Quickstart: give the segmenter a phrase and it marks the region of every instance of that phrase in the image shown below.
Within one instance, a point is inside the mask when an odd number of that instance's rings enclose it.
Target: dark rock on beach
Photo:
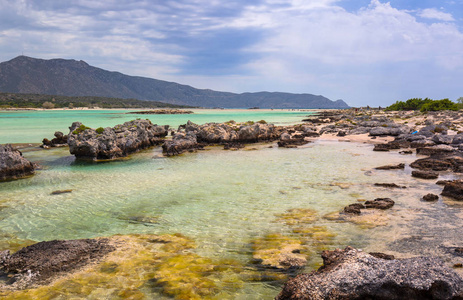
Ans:
[[[116,249],[105,239],[83,239],[81,240],[58,240],[42,242],[23,248],[11,255],[6,251],[2,252],[0,263],[0,273],[2,272],[10,277],[6,285],[13,285],[17,288],[24,288],[34,284],[40,284],[55,276],[77,269],[101,257]]]
[[[14,149],[11,145],[7,144],[8,145],[0,145],[0,181],[5,181],[19,179],[27,177],[33,175],[36,167],[36,165],[23,157],[22,153],[18,150]]]
[[[400,186],[394,183],[375,183],[374,185],[379,187],[392,188],[407,188],[404,186]]]
[[[141,149],[162,143],[164,138],[168,133],[168,126],[160,126],[153,124],[148,120],[133,120],[111,128],[110,127],[104,128],[92,129],[85,126],[79,122],[74,122],[70,128],[70,133],[68,138],[68,142],[71,154],[73,154],[78,158],[82,158],[96,160],[112,159],[124,157]]]
[[[454,180],[456,181],[452,181],[445,183],[444,188],[441,194],[441,195],[449,197],[455,200],[462,201],[463,201],[463,181],[459,180]]]
[[[412,171],[412,176],[417,178],[426,179],[437,179],[439,175],[437,172],[427,171],[420,171],[414,170],[416,171]]]
[[[361,209],[365,209],[366,208],[363,204],[359,203],[354,203],[349,205],[344,208],[343,212],[349,214],[359,214],[361,213]]]
[[[404,259],[382,259],[356,249],[348,247],[343,250],[337,249],[333,251],[323,251],[322,256],[325,265],[310,274],[301,274],[289,280],[276,298],[277,300],[296,299],[314,300],[341,299],[378,299],[382,300],[407,299],[463,299],[463,279],[451,269],[445,266],[441,259],[430,257],[419,257]]]

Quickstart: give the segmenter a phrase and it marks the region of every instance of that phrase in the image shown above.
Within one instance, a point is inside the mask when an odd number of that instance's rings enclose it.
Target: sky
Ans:
[[[377,0],[173,0],[166,1],[147,0],[0,0],[0,61],[7,61],[19,55],[45,59],[60,58],[82,60],[93,66],[130,75],[147,77],[187,84],[197,88],[240,93],[261,91],[320,94],[332,100],[342,99],[352,106],[386,106],[398,101],[416,97],[438,99],[447,98],[455,100],[463,95],[463,0],[392,0],[388,2]]]

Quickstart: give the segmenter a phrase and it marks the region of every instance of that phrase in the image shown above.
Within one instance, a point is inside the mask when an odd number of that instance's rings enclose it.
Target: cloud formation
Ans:
[[[138,75],[179,82],[197,87],[237,92],[256,91],[262,90],[322,94],[332,99],[342,98],[352,105],[385,105],[412,97],[457,98],[461,96],[460,83],[463,79],[463,58],[461,51],[463,44],[462,22],[458,12],[462,10],[463,4],[448,2],[444,8],[422,7],[422,1],[406,7],[399,1],[382,2],[375,0],[353,7],[352,0],[233,0],[229,1],[181,0],[168,1],[126,0],[104,0],[100,1],[80,0],[64,1],[0,0],[0,60],[5,61],[21,54],[45,59],[59,57],[85,60],[91,65],[132,75]],[[435,7],[445,4],[436,1]]]

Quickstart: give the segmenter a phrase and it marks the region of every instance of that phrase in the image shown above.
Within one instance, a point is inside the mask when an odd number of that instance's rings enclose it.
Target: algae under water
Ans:
[[[282,149],[268,144],[254,145],[238,151],[225,151],[216,147],[175,157],[163,157],[159,146],[132,155],[126,159],[104,163],[77,162],[66,148],[46,150],[24,149],[24,156],[42,166],[32,178],[0,183],[0,250],[9,249],[15,250],[34,241],[122,236],[127,252],[111,256],[95,269],[84,270],[75,277],[52,286],[25,291],[27,297],[57,298],[162,299],[172,297],[179,299],[200,298],[223,299],[273,299],[278,293],[286,277],[254,261],[256,251],[268,249],[274,256],[286,240],[302,247],[307,263],[306,271],[310,271],[321,264],[320,254],[322,250],[351,246],[374,252],[386,252],[402,257],[418,255],[439,255],[452,264],[461,258],[449,257],[441,247],[459,246],[462,226],[461,216],[463,205],[443,199],[435,203],[424,203],[419,199],[428,192],[439,194],[441,187],[410,176],[411,169],[384,171],[373,169],[386,164],[410,163],[416,159],[415,155],[405,156],[395,153],[372,152],[373,145],[319,140],[297,149]],[[380,197],[390,197],[397,203],[392,209],[360,220],[342,220],[330,217],[347,205],[362,200],[372,200]],[[392,182],[408,187],[404,189],[390,189],[373,186],[377,182]],[[151,235],[166,235],[165,239],[175,239],[173,243],[157,244]],[[55,190],[73,190],[69,193],[51,195]],[[452,174],[443,174],[440,179],[454,178]]]

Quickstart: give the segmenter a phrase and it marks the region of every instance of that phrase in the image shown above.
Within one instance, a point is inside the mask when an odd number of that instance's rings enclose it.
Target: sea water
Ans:
[[[163,157],[159,146],[132,155],[125,159],[103,163],[78,162],[66,148],[42,150],[33,147],[23,150],[24,156],[42,166],[32,178],[0,183],[0,245],[7,245],[10,239],[37,241],[102,237],[118,234],[169,234],[180,233],[195,241],[197,248],[193,251],[200,256],[216,259],[232,259],[252,267],[252,241],[270,234],[292,235],[292,228],[277,217],[292,209],[313,209],[317,216],[312,225],[327,229],[332,235],[314,250],[305,271],[310,271],[320,264],[320,250],[342,248],[349,245],[369,251],[394,253],[398,258],[419,255],[438,255],[453,262],[455,258],[446,256],[444,248],[460,244],[461,230],[461,205],[444,198],[435,203],[424,203],[419,199],[428,192],[440,193],[441,188],[424,180],[412,178],[409,166],[402,170],[382,171],[373,169],[381,165],[404,163],[409,165],[417,156],[372,151],[373,145],[325,140],[321,139],[295,149],[278,148],[275,143],[252,145],[237,151],[226,151],[219,147],[209,147],[205,150],[174,157]],[[393,208],[363,222],[347,222],[325,217],[342,210],[347,204],[388,196],[397,203]],[[278,294],[282,283],[247,282],[231,296],[235,299],[271,299]],[[283,115],[251,115],[221,112],[214,120],[257,120],[274,117],[284,123],[294,122],[305,114],[288,112]],[[99,127],[98,118],[103,125],[114,126],[104,117],[88,116],[97,112],[90,112],[76,117],[87,118],[90,126]],[[394,183],[407,187],[402,189],[377,188],[373,183]],[[176,117],[169,116],[172,126],[181,123],[186,116]],[[73,192],[51,196],[52,191],[69,189]],[[154,291],[147,293],[149,298],[160,298],[159,294]],[[441,179],[456,178],[451,174],[442,174]],[[70,123],[57,113],[63,124]],[[125,116],[117,119],[116,124],[126,120]],[[23,124],[34,124],[26,118]],[[32,142],[28,136],[22,142]]]

